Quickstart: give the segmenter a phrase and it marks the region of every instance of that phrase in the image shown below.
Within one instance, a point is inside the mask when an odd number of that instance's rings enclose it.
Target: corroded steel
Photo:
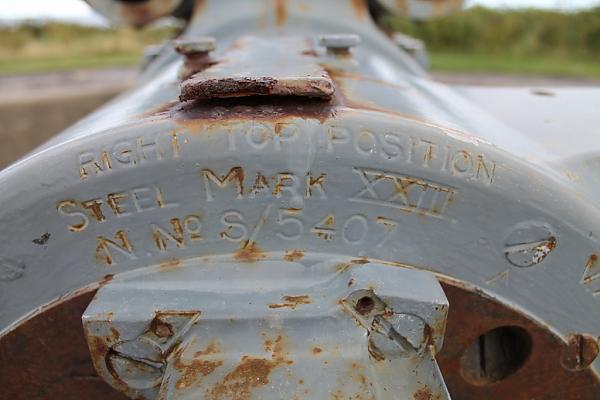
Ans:
[[[144,279],[152,271],[173,271],[225,262],[250,275],[265,262],[280,266],[274,273],[284,284],[299,283],[323,260],[340,259],[340,270],[378,263],[392,269],[427,270],[443,281],[450,305],[445,345],[437,355],[451,396],[455,398],[526,399],[594,399],[599,391],[600,280],[598,227],[600,223],[597,161],[600,139],[592,132],[600,122],[595,107],[598,91],[450,88],[430,80],[416,62],[372,25],[364,1],[256,1],[199,1],[184,37],[216,37],[216,50],[186,71],[184,56],[168,45],[144,71],[139,86],[68,130],[0,174],[0,222],[0,398],[101,398],[108,389],[93,373],[80,325],[75,325],[93,291],[111,277]],[[180,309],[139,318],[144,331],[91,356],[98,365],[108,354],[112,371],[130,382],[136,381],[135,367],[156,380],[161,366],[152,343],[143,347],[145,358],[136,359],[131,343],[142,332],[158,341],[176,337]],[[290,77],[303,84],[316,77],[328,78],[327,96],[300,96],[306,89],[272,92],[276,80]],[[341,55],[317,45],[319,36],[345,32],[359,34],[362,44]],[[264,382],[264,371],[289,359],[276,350],[277,335],[269,337],[273,345],[261,364],[243,365],[242,371],[256,371],[253,382]],[[289,292],[269,303],[272,312],[299,312],[310,305],[305,293]],[[371,331],[385,336],[395,326],[410,320],[418,333],[426,328],[415,317],[397,317]],[[276,44],[277,52],[244,48],[242,38]],[[181,85],[195,78],[201,91],[181,102]],[[251,90],[236,83],[264,77],[269,86]],[[377,305],[365,300],[354,303],[358,319]],[[427,385],[412,394],[418,400],[435,398],[436,393]],[[286,40],[302,42],[302,48],[281,46]],[[216,79],[208,92],[201,92],[209,77]],[[196,369],[201,374],[215,365],[201,364]],[[361,377],[348,373],[347,380],[356,383]],[[216,352],[204,345],[194,352]],[[252,399],[254,388],[242,395]],[[375,348],[385,347],[375,338]]]
[[[312,55],[310,42],[303,38],[267,39],[252,37],[240,38],[233,45],[233,49],[224,54],[226,61],[210,67],[182,82],[180,100],[184,101],[216,98],[258,96],[289,96],[312,97],[328,99],[333,95],[334,89],[333,83],[327,73]],[[257,59],[263,60],[259,63],[252,61]]]
[[[277,399],[281,397],[319,399],[337,395],[342,398],[388,398],[381,393],[393,393],[396,398],[409,398],[426,388],[443,400],[449,397],[433,356],[442,346],[448,305],[442,290],[434,276],[425,272],[389,268],[375,263],[351,264],[329,260],[314,264],[310,271],[305,271],[297,262],[285,261],[256,261],[250,270],[236,263],[213,262],[186,265],[176,269],[157,270],[142,277],[113,281],[102,288],[83,315],[84,329],[96,369],[109,384],[136,399],[196,399],[200,393],[207,399],[246,398]]]

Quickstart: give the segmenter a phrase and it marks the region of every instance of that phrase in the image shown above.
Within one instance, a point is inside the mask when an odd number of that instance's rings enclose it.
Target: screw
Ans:
[[[598,357],[599,349],[598,341],[593,337],[580,334],[574,334],[567,337],[567,345],[563,350],[561,357],[561,363],[564,368],[570,371],[579,371],[586,368]]]
[[[173,331],[173,327],[168,323],[162,320],[157,316],[152,321],[150,326],[153,333],[158,337],[163,339],[172,337],[174,332]]]
[[[4,259],[0,258],[0,281],[4,281],[7,282],[16,280],[20,278],[24,275],[25,269],[25,265],[8,259]]]
[[[140,338],[135,340],[120,343],[112,347],[106,360],[107,366],[112,375],[117,379],[125,383],[131,388],[139,390],[153,388],[160,384],[163,374],[163,369],[164,363],[161,350],[159,346],[151,341]]]
[[[359,36],[355,34],[328,34],[320,37],[319,41],[319,45],[327,48],[328,53],[338,55],[349,55],[350,48],[355,47],[359,45],[361,41]]]
[[[369,340],[369,353],[377,360],[385,359],[387,357],[399,357],[406,358],[418,356],[421,352],[428,340],[427,325],[422,319],[415,315],[402,313],[398,314],[395,313],[390,316],[377,315],[373,320],[371,334]]]
[[[518,267],[530,267],[542,262],[557,246],[557,240],[553,233],[551,228],[546,224],[532,221],[529,221],[518,225],[511,233],[506,240],[505,245],[505,256],[510,263]]]
[[[178,39],[173,42],[177,52],[184,55],[185,59],[184,64],[180,73],[180,79],[183,81],[189,78],[195,74],[202,71],[207,68],[212,64],[209,54],[212,51],[216,48],[216,40],[211,37],[194,37],[196,38]]]
[[[216,40],[212,37],[196,37],[194,38],[186,38],[174,40],[174,45],[177,52],[186,56],[193,56],[206,55],[210,52],[215,50],[216,46]]]

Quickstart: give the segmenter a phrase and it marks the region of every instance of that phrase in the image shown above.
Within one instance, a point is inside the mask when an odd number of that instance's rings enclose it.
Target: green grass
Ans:
[[[530,74],[569,77],[600,77],[600,59],[587,59],[583,58],[567,59],[560,57],[544,55],[538,56],[520,56],[509,54],[487,54],[477,53],[433,51],[430,56],[431,69],[435,71],[464,72],[487,72],[513,74]]]
[[[0,74],[16,74],[78,69],[136,65],[141,59],[144,48],[149,45],[162,43],[174,35],[177,28],[167,27],[151,27],[139,30],[123,27],[112,29],[108,28],[84,26],[54,22],[45,23],[25,22],[17,26],[0,26]]]
[[[8,75],[49,72],[66,70],[87,69],[133,66],[140,62],[141,55],[136,53],[115,53],[113,54],[89,55],[72,55],[49,57],[32,57],[30,58],[22,57],[0,60],[0,74]]]
[[[399,31],[421,39],[425,42],[429,51],[433,70],[465,72],[472,71],[586,77],[600,77],[600,7],[574,12],[547,11],[534,9],[496,10],[480,7],[473,7],[446,17],[424,22],[415,22],[397,16],[385,15],[379,22],[391,31]],[[124,27],[112,29],[51,22],[45,24],[26,22],[18,26],[0,27],[0,74],[14,74],[74,69],[137,65],[145,46],[160,43],[174,35],[178,28],[172,27],[151,27],[138,30]]]

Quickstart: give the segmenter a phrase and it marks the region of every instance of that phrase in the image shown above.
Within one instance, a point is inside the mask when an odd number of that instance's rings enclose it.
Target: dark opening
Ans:
[[[367,296],[364,296],[358,300],[355,307],[358,312],[362,315],[364,315],[370,313],[374,307],[374,301],[371,297]]]
[[[489,331],[478,337],[465,351],[461,359],[461,371],[465,380],[474,385],[482,386],[496,383],[516,373],[526,362],[531,352],[532,342],[529,334],[525,329],[515,326],[502,326]]]

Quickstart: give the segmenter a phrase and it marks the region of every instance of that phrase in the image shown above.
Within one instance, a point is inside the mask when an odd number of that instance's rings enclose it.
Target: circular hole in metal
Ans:
[[[359,299],[356,304],[355,308],[361,315],[365,315],[369,313],[373,310],[375,304],[374,299],[368,296],[364,296]]]
[[[517,326],[502,326],[481,334],[464,352],[460,362],[462,377],[472,385],[483,386],[498,383],[517,372],[526,362],[531,352],[532,342],[530,335],[525,329]]]

